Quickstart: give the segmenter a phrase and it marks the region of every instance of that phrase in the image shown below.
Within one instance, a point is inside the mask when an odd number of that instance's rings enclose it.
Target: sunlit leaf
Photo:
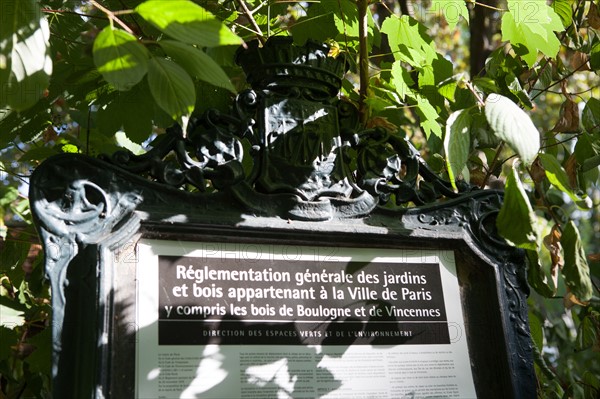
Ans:
[[[435,15],[443,15],[450,29],[454,29],[461,17],[465,19],[468,24],[469,20],[469,11],[466,5],[465,0],[432,0],[429,12],[437,13]]]
[[[50,30],[47,20],[42,15],[37,0],[2,0],[0,14],[0,108],[7,105],[16,110],[23,110],[29,108],[39,100],[48,86],[53,64],[50,55],[49,46]]]
[[[446,155],[446,163],[450,180],[454,189],[457,190],[455,181],[465,166],[470,152],[470,129],[471,119],[468,110],[460,110],[452,113],[447,121],[444,142],[444,148]]]
[[[382,25],[381,32],[387,34],[389,43],[395,59],[406,62],[415,67],[421,66],[425,62],[432,63],[436,56],[432,39],[427,35],[426,28],[416,20],[405,15],[401,17],[391,17],[386,19]]]
[[[234,93],[236,92],[228,76],[223,70],[209,55],[193,46],[179,42],[168,40],[164,40],[159,42],[161,46],[169,56],[181,66],[192,76],[209,83],[215,86],[224,88]]]
[[[402,67],[402,63],[399,61],[395,61],[392,66],[392,78],[391,82],[394,86],[400,98],[404,100],[407,95],[413,95],[413,91],[410,87],[415,83],[406,69]]]
[[[497,218],[496,224],[500,235],[513,245],[522,248],[537,251],[538,247],[538,233],[536,229],[536,216],[514,166],[506,179],[504,201]]]
[[[0,304],[0,315],[2,316],[0,319],[0,327],[5,327],[11,329],[15,327],[23,324],[25,320],[25,316],[22,310],[17,310],[7,306]]]
[[[116,29],[111,26],[108,26],[99,33],[94,42],[93,51],[94,62],[105,80],[113,85],[119,90],[127,91],[142,80],[148,70],[148,52],[144,46],[138,42],[134,36],[122,30]]]
[[[510,145],[526,164],[531,164],[536,157],[540,148],[540,140],[539,133],[528,115],[511,100],[501,95],[494,94],[487,97],[485,104],[485,113],[487,121],[497,137],[506,142]]]
[[[169,36],[180,41],[190,44],[196,44],[200,46],[212,47],[222,45],[240,45],[243,41],[212,14],[200,6],[191,1],[185,0],[149,0],[139,5],[135,9],[141,17]]]
[[[148,71],[148,82],[150,90],[157,104],[168,114],[175,120],[191,115],[194,108],[196,98],[193,81],[186,71],[174,62],[163,58],[154,57],[150,59]]]
[[[508,0],[508,7],[510,11],[503,14],[501,27],[503,40],[509,41],[515,50],[527,63],[531,67],[535,64],[539,51],[550,57],[555,58],[560,47],[560,43],[554,32],[562,32],[564,28],[560,18],[551,7],[546,4],[546,0],[531,0],[527,1],[517,0]]]
[[[585,253],[579,232],[574,223],[571,221],[564,227],[561,241],[564,251],[565,263],[562,272],[566,284],[574,295],[581,301],[588,301],[591,297],[593,292],[592,283],[590,277],[590,272]]]
[[[420,118],[421,119],[420,124],[424,132],[427,137],[432,133],[441,138],[442,136],[442,131],[439,123],[437,120],[439,115],[434,107],[427,98],[417,93],[415,96],[417,103],[416,111]]]
[[[564,27],[567,28],[572,24],[573,14],[572,4],[572,0],[554,0],[552,3],[552,8],[560,18]]]

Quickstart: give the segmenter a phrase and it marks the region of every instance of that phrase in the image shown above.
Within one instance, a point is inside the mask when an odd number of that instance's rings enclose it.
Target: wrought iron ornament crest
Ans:
[[[61,359],[81,356],[81,362],[104,366],[110,357],[110,348],[105,348],[97,361],[78,353],[64,354],[62,331],[65,323],[66,291],[73,301],[76,296],[97,298],[98,315],[88,315],[86,321],[94,325],[110,312],[111,294],[109,285],[111,271],[103,270],[102,250],[125,242],[139,232],[140,223],[179,223],[182,230],[187,223],[238,229],[243,215],[251,215],[257,226],[270,230],[277,221],[304,221],[290,227],[278,223],[278,230],[309,231],[315,228],[347,235],[358,233],[374,242],[388,235],[398,239],[420,239],[461,240],[489,264],[497,265],[495,273],[507,345],[514,356],[509,360],[515,399],[535,397],[531,342],[527,320],[527,286],[522,253],[506,245],[495,233],[495,218],[501,206],[502,196],[499,192],[478,190],[464,183],[455,193],[449,184],[429,169],[417,150],[403,136],[381,128],[359,129],[356,107],[337,97],[347,67],[345,58],[328,56],[329,47],[309,41],[305,46],[297,46],[287,37],[272,37],[262,48],[256,43],[238,51],[236,60],[243,68],[252,87],[237,96],[228,114],[209,109],[202,117],[191,120],[185,135],[177,125],[160,137],[150,151],[139,156],[123,151],[96,159],[81,155],[65,154],[48,159],[32,175],[30,197],[33,211],[46,254],[46,272],[52,283],[54,316],[54,363],[55,393],[68,391],[81,372],[92,382],[84,367],[62,365]],[[99,264],[89,274],[95,283],[76,292],[69,286],[72,280],[86,280],[68,276],[68,270],[87,265],[90,247]],[[97,338],[110,335],[105,323]],[[381,207],[392,200],[397,207]]]
[[[177,187],[192,187],[200,192],[229,190],[251,211],[261,214],[316,221],[368,215],[375,207],[393,197],[398,205],[410,202],[420,206],[444,196],[450,198],[457,197],[448,184],[431,172],[419,154],[405,138],[381,128],[358,130],[358,115],[354,105],[337,97],[346,68],[345,57],[329,57],[327,45],[309,42],[304,46],[295,46],[289,37],[273,37],[262,48],[255,42],[238,52],[237,61],[243,68],[252,87],[237,96],[232,113],[226,115],[213,110],[192,121],[184,136],[179,127],[173,127],[152,150],[140,157],[120,152],[104,159],[135,174],[144,173],[151,179]],[[265,208],[264,201],[274,194],[286,205]],[[174,154],[170,161],[166,159],[169,154]],[[463,191],[471,189],[464,184]]]

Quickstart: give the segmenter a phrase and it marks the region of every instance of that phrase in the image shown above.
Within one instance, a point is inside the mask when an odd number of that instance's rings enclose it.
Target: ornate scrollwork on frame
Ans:
[[[51,283],[53,316],[53,337],[60,337],[64,326],[66,298],[65,290],[69,285],[68,273],[71,262],[88,246],[101,244],[108,246],[126,239],[136,232],[139,227],[139,219],[132,213],[143,198],[119,181],[114,174],[98,174],[98,168],[77,159],[63,157],[63,162],[49,162],[36,169],[31,180],[30,197],[34,218],[45,250],[46,274]],[[59,339],[53,339],[53,348],[55,359],[61,353],[63,341]],[[57,375],[58,362],[53,362],[53,376]],[[70,182],[66,187],[64,182]],[[98,272],[90,271],[92,275]]]
[[[82,298],[90,303],[74,306],[80,313],[77,325],[89,323],[85,333],[107,335],[109,327],[98,333],[94,327],[109,319],[103,306],[110,307],[111,269],[117,263],[107,258],[112,248],[138,234],[175,235],[183,231],[195,237],[232,236],[253,242],[245,235],[260,235],[267,240],[309,243],[340,236],[339,246],[420,247],[422,238],[430,249],[439,242],[447,249],[468,248],[468,262],[486,263],[485,271],[476,277],[499,292],[470,294],[476,299],[493,297],[500,308],[499,322],[507,349],[515,356],[506,359],[511,376],[508,385],[517,399],[535,397],[531,342],[527,320],[527,288],[523,252],[507,245],[496,233],[495,220],[503,202],[500,191],[480,190],[459,181],[457,191],[429,168],[419,153],[402,134],[380,128],[360,129],[356,106],[337,97],[347,65],[343,57],[330,57],[328,46],[312,42],[296,47],[288,37],[273,37],[260,47],[256,42],[237,52],[236,60],[243,68],[251,87],[237,95],[229,112],[208,111],[200,117],[191,119],[186,131],[175,125],[154,140],[152,149],[140,156],[123,150],[97,159],[81,155],[65,154],[49,159],[31,175],[30,197],[35,221],[44,245],[47,274],[52,284],[54,351],[53,376],[62,386],[54,392],[72,392],[69,385],[81,370],[87,380],[78,386],[96,382],[95,377],[78,365],[80,361],[96,371],[111,357],[109,347],[96,359],[88,360],[85,354],[63,353],[65,306]],[[85,307],[93,302],[96,313],[81,316]],[[74,366],[59,364],[78,356]],[[58,367],[68,367],[58,378]],[[79,291],[71,286],[81,284]]]

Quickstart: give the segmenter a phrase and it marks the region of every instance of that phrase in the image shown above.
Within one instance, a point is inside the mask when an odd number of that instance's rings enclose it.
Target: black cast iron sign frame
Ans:
[[[100,159],[66,153],[46,160],[32,175],[30,196],[33,213],[45,250],[47,275],[52,284],[53,324],[53,388],[55,397],[100,398],[133,398],[135,361],[135,282],[137,241],[142,237],[166,240],[302,245],[371,248],[452,250],[455,256],[473,376],[479,398],[534,398],[536,389],[527,312],[527,288],[523,252],[507,245],[495,232],[495,218],[503,201],[501,192],[483,191],[464,185],[456,192],[429,170],[417,151],[400,134],[381,129],[357,129],[355,107],[337,98],[345,61],[328,57],[326,47],[310,42],[299,48],[285,38],[273,38],[262,49],[256,46],[240,52],[237,61],[245,70],[253,88],[238,95],[229,115],[209,110],[202,118],[192,121],[185,135],[174,126],[151,151],[141,157],[124,152]]]

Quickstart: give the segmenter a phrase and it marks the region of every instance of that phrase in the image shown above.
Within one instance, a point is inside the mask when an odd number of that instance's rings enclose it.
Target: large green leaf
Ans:
[[[105,80],[113,85],[119,90],[124,91],[128,90],[141,81],[148,70],[148,59],[149,55],[147,49],[141,44],[137,40],[134,36],[124,31],[111,26],[107,26],[99,33],[94,42],[93,49],[93,56],[95,64]]]
[[[538,51],[552,58],[556,57],[560,47],[560,43],[554,32],[559,32],[564,30],[563,24],[560,18],[553,9],[546,4],[546,0],[508,0],[508,6],[510,11],[503,14],[501,27],[503,40],[509,41],[515,50],[527,63],[531,68],[537,60]]]
[[[52,62],[49,51],[49,42],[50,32],[48,22],[42,15],[37,0],[2,0],[0,6],[0,108],[7,105],[16,110],[24,110],[36,103],[42,96],[49,83],[49,78],[52,73]]]
[[[463,109],[452,113],[448,119],[447,122],[444,140],[444,149],[446,153],[446,161],[449,177],[453,187],[456,191],[456,185],[455,181],[457,177],[466,165],[470,150],[470,130],[471,118],[468,110]]]
[[[562,272],[566,284],[574,295],[581,301],[587,301],[591,298],[593,291],[589,267],[586,258],[585,253],[579,232],[574,223],[571,220],[564,228],[561,239],[561,243],[564,251],[564,265]]]
[[[220,66],[206,53],[191,45],[175,41],[167,40],[158,42],[170,58],[177,62],[181,66],[192,76],[209,83],[215,86],[224,88],[234,93],[236,91],[229,78]]]
[[[427,34],[427,29],[416,20],[408,16],[390,17],[385,20],[382,25],[381,32],[387,34],[390,47],[396,60],[406,62],[414,67],[420,67],[425,64],[431,64],[437,56],[432,39]]]
[[[241,39],[212,14],[200,6],[188,0],[149,0],[136,7],[138,14],[164,33],[173,38],[186,43],[209,47],[224,45],[238,45],[242,43]]]
[[[157,104],[168,114],[175,120],[188,117],[192,112],[194,108],[196,98],[194,84],[191,78],[184,69],[172,61],[164,58],[154,57],[150,59],[148,70],[148,82],[150,90]]]
[[[507,142],[526,164],[531,164],[538,154],[540,147],[540,140],[539,133],[528,115],[512,101],[505,96],[494,94],[487,97],[485,104],[485,115],[490,126],[498,138]]]
[[[536,227],[536,216],[534,212],[514,166],[506,179],[504,202],[497,218],[496,224],[500,235],[513,245],[522,248],[537,251],[538,247],[538,233]]]

